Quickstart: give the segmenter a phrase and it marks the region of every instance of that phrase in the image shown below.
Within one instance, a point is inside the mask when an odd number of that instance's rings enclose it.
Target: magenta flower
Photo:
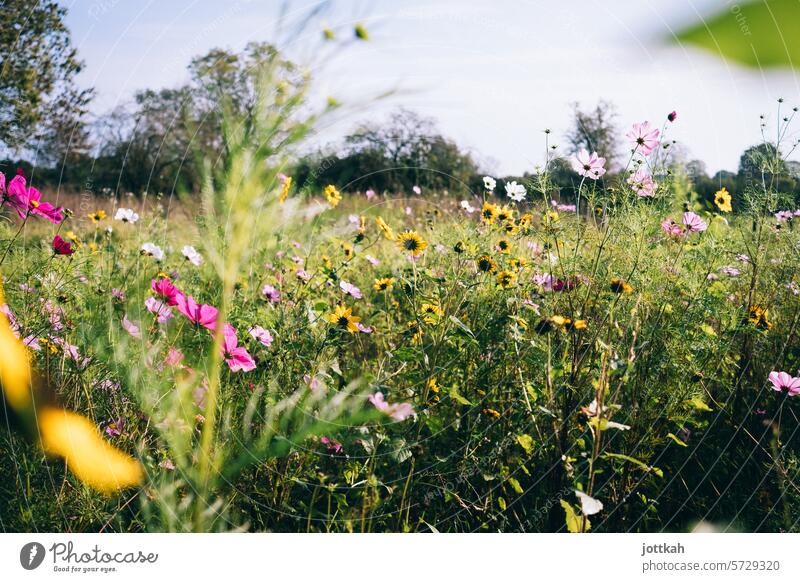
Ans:
[[[654,196],[657,185],[645,169],[640,167],[628,178],[627,183],[631,185],[634,191],[641,197],[650,197]]]
[[[785,372],[778,372],[774,371],[769,374],[768,378],[773,386],[773,390],[780,392],[784,392],[785,391],[788,396],[794,396],[800,394],[800,378],[791,376]]]
[[[381,392],[377,392],[368,397],[369,402],[372,403],[375,408],[385,413],[395,420],[398,421],[402,421],[414,414],[414,411],[412,405],[408,403],[390,404],[386,402],[382,393]]]
[[[52,242],[52,247],[56,255],[72,255],[75,251],[71,244],[58,235],[55,236]]]
[[[708,229],[708,224],[699,217],[696,213],[692,212],[685,212],[683,215],[683,223],[686,227],[688,232],[702,232]]]
[[[273,285],[266,284],[262,289],[262,295],[272,303],[278,303],[280,300],[280,293]]]
[[[677,113],[676,111],[672,111],[672,112],[668,114],[667,118],[669,122],[674,122],[677,118]]]
[[[340,283],[340,287],[344,294],[352,296],[355,299],[360,299],[363,297],[362,293],[359,288],[343,280]]]
[[[270,347],[274,341],[272,336],[269,331],[260,326],[257,325],[250,328],[249,333],[251,336],[265,346]]]
[[[343,448],[342,444],[334,439],[333,439],[324,436],[320,437],[320,442],[326,446],[328,451],[335,454],[339,454],[343,453]]]
[[[178,304],[178,297],[183,295],[168,278],[161,278],[157,280],[153,279],[151,282],[151,288],[155,293],[166,300],[167,305],[174,306]]]
[[[212,331],[216,330],[218,311],[215,307],[205,304],[198,304],[192,296],[186,296],[181,294],[176,297],[178,311],[188,318],[192,322],[202,326]]]
[[[62,208],[56,208],[52,204],[41,201],[41,193],[36,189],[32,187],[28,188],[24,176],[16,175],[8,185],[7,191],[3,192],[3,200],[16,209],[20,217],[24,219],[29,213],[41,216],[55,223],[60,223],[63,219]]]
[[[243,371],[247,372],[256,368],[256,364],[254,360],[244,347],[239,347],[235,331],[232,326],[226,325],[224,330],[223,337],[222,353],[226,363],[232,372]]]
[[[606,173],[604,166],[606,159],[598,156],[597,152],[590,153],[585,149],[581,149],[572,160],[572,167],[581,176],[594,180],[598,179]]]
[[[625,135],[632,141],[633,150],[638,152],[645,156],[649,155],[653,151],[659,146],[660,130],[651,127],[648,121],[640,123],[635,123],[630,131]]]

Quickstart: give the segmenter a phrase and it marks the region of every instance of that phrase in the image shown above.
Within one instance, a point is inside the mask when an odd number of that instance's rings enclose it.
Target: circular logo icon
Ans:
[[[20,562],[23,568],[27,570],[33,570],[40,566],[45,557],[45,549],[43,545],[37,542],[30,542],[23,546],[20,552]]]

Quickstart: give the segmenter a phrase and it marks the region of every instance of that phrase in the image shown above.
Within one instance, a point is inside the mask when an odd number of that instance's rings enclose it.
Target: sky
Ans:
[[[670,111],[677,110],[679,119],[669,127],[669,138],[679,142],[691,158],[703,159],[711,174],[720,169],[736,169],[743,149],[761,141],[759,114],[774,126],[778,97],[785,97],[787,106],[800,105],[800,86],[796,72],[750,70],[698,50],[668,42],[674,30],[734,4],[732,0],[413,0],[335,1],[310,19],[303,30],[277,25],[282,3],[277,0],[139,0],[63,0],[74,43],[86,65],[78,81],[97,90],[93,110],[99,114],[129,100],[137,89],[178,86],[187,80],[186,67],[192,56],[216,47],[238,50],[251,40],[277,42],[292,59],[311,68],[319,95],[332,95],[347,106],[348,113],[327,124],[314,138],[320,145],[338,140],[360,122],[379,120],[399,105],[435,119],[441,132],[474,154],[486,171],[499,175],[528,172],[545,159],[545,128],[552,130],[551,141],[564,149],[574,101],[590,108],[602,98],[615,104],[622,133],[634,122],[649,120],[659,126]],[[351,38],[354,23],[362,22],[370,32],[370,41],[333,48],[320,42],[322,27],[330,27],[342,38]],[[291,1],[285,24],[307,19],[319,1]],[[374,99],[387,91],[394,92],[387,99]]]

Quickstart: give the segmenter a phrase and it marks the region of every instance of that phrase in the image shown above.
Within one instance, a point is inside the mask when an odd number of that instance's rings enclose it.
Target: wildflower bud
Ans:
[[[363,24],[359,23],[355,25],[354,34],[357,39],[365,41],[369,40],[369,35],[366,29]]]
[[[667,118],[669,122],[673,122],[675,121],[677,117],[677,113],[676,111],[672,111],[672,112],[668,114]]]

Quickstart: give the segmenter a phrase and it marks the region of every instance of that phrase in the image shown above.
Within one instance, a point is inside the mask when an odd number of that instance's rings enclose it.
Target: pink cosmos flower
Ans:
[[[372,403],[375,408],[387,414],[396,421],[402,421],[414,414],[414,411],[412,405],[408,403],[390,404],[386,402],[382,393],[381,392],[377,392],[368,397],[369,402]]]
[[[360,332],[364,333],[369,334],[373,332],[373,328],[369,326],[366,326],[359,322],[356,322],[356,325]]]
[[[350,295],[356,299],[360,299],[363,297],[362,293],[359,288],[343,280],[340,283],[340,287],[345,295]]]
[[[266,284],[262,289],[262,293],[266,299],[267,299],[272,303],[278,303],[280,300],[280,293],[273,285]]]
[[[171,308],[161,301],[153,297],[149,297],[144,302],[145,306],[149,312],[156,314],[158,323],[163,325],[172,318],[174,317]]]
[[[182,361],[184,358],[184,354],[179,350],[173,346],[171,346],[168,351],[164,363],[171,367],[176,367],[180,366]]]
[[[24,176],[18,175],[11,180],[6,191],[3,196],[4,202],[8,202],[12,207],[16,209],[20,217],[24,219],[29,213],[41,216],[55,223],[61,222],[64,217],[61,208],[56,208],[52,204],[41,201],[41,193],[36,189],[32,187],[28,188]]]
[[[676,223],[671,219],[667,218],[661,223],[661,227],[664,232],[671,236],[679,237],[685,234],[684,228],[680,225]]]
[[[734,267],[730,266],[726,266],[720,269],[720,271],[724,274],[731,277],[736,277],[740,275],[741,271],[738,269]]]
[[[800,378],[791,376],[785,372],[780,372],[772,371],[768,377],[773,386],[773,390],[780,392],[786,391],[788,396],[794,396],[800,394]]]
[[[161,278],[157,280],[153,279],[151,282],[151,287],[154,292],[166,300],[167,305],[174,306],[178,304],[178,297],[183,295],[168,278]]]
[[[553,277],[548,273],[544,273],[542,274],[537,274],[533,276],[533,280],[535,284],[542,287],[544,291],[553,291]]]
[[[572,168],[580,175],[593,180],[597,180],[607,172],[604,166],[606,159],[598,156],[597,152],[590,153],[585,149],[581,149],[572,160]]]
[[[105,430],[106,433],[110,436],[120,436],[124,428],[124,419],[120,418],[109,422]]]
[[[269,331],[260,326],[257,325],[250,328],[249,333],[252,337],[267,347],[270,347],[274,341],[272,336]]]
[[[311,278],[311,275],[303,269],[301,268],[296,271],[296,275],[298,278],[304,282],[308,282]]]
[[[688,232],[702,232],[708,229],[708,224],[699,217],[696,213],[692,212],[685,212],[683,215],[683,223],[686,227]]]
[[[333,439],[324,436],[320,437],[320,442],[326,446],[328,451],[335,454],[339,454],[343,453],[343,448],[342,444],[334,439]]]
[[[645,169],[640,167],[628,178],[627,183],[630,184],[639,197],[650,197],[654,196],[657,184],[647,172]]]
[[[122,326],[133,338],[141,339],[142,335],[139,327],[132,322],[128,319],[127,315],[124,315],[122,321]]]
[[[113,298],[117,301],[121,302],[125,302],[126,300],[126,294],[121,290],[117,288],[112,288],[111,291],[112,298]]]
[[[216,330],[218,311],[215,307],[205,304],[198,304],[192,296],[186,296],[181,294],[176,297],[178,311],[188,318],[192,322],[200,325],[212,331]]]
[[[222,353],[225,360],[232,372],[243,371],[247,372],[256,368],[256,364],[254,360],[244,347],[239,347],[235,330],[230,326],[226,324],[223,336]]]
[[[416,185],[414,186],[413,186],[412,190],[415,194],[420,195],[422,191],[420,187]]]
[[[374,266],[376,266],[380,265],[380,260],[371,255],[365,255],[365,259],[371,264]]]
[[[376,196],[376,194],[374,190],[372,189],[368,189],[367,191],[366,189],[365,195],[368,200],[370,200]]]
[[[659,146],[660,130],[651,127],[648,121],[640,123],[635,123],[630,131],[625,135],[631,140],[632,144],[633,150],[638,152],[645,156],[649,155],[653,151]]]

